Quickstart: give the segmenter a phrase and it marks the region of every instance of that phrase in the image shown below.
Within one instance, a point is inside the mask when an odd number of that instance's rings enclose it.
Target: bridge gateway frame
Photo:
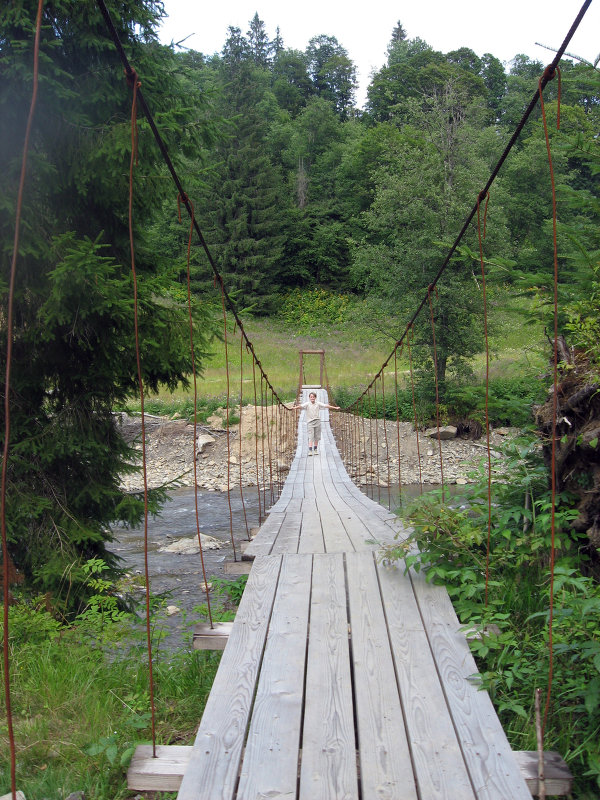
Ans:
[[[298,395],[300,398],[303,387],[310,388],[321,388],[324,386],[325,366],[325,349],[299,349],[299,368]],[[305,375],[304,368],[304,359],[306,355],[320,355],[320,378],[318,386],[313,384],[307,384],[304,379]]]

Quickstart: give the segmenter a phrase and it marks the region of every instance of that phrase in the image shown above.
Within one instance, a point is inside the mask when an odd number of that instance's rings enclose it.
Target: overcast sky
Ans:
[[[184,45],[208,55],[221,51],[229,25],[237,27],[245,34],[250,20],[256,11],[265,24],[268,35],[273,40],[278,25],[286,47],[304,50],[310,38],[322,34],[335,36],[357,67],[360,88],[357,97],[358,105],[363,105],[371,73],[382,66],[393,28],[399,19],[410,38],[420,37],[435,49],[446,52],[465,45],[481,55],[488,52],[507,63],[519,52],[547,64],[555,54],[534,44],[540,42],[554,48],[559,47],[583,4],[583,0],[564,0],[547,3],[543,0],[505,0],[495,3],[490,0],[416,0],[393,2],[389,0],[366,0],[362,3],[345,0],[303,0],[294,3],[283,0],[223,0],[209,3],[204,0],[163,0],[168,17],[163,23],[160,34],[163,43],[178,42],[190,35]],[[593,0],[567,51],[593,62],[600,52],[600,0]]]

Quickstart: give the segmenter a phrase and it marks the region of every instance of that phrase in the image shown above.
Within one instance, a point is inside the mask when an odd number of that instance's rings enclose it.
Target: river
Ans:
[[[153,596],[162,596],[167,604],[181,609],[164,620],[168,649],[183,646],[188,639],[190,626],[199,619],[196,607],[205,602],[201,561],[199,554],[182,554],[162,552],[158,549],[176,540],[186,537],[196,539],[194,489],[187,487],[172,491],[159,516],[149,519],[148,532],[150,585]],[[222,550],[204,550],[204,559],[208,583],[213,579],[236,579],[223,571],[225,563],[233,560],[233,549],[231,544],[228,500],[227,493],[203,491],[198,490],[200,531],[223,542]],[[110,550],[120,557],[127,571],[135,577],[144,575],[144,543],[143,528],[116,528]],[[258,526],[258,499],[256,491],[246,490],[243,505],[239,492],[230,492],[233,522],[233,534],[239,560],[241,552],[239,545],[247,539],[245,515],[249,529]],[[388,507],[388,489],[369,487],[369,496]],[[417,495],[421,488],[412,485],[402,487],[403,502]],[[391,490],[391,506],[393,511],[397,504],[398,492],[396,488]],[[427,491],[436,487],[427,484]]]

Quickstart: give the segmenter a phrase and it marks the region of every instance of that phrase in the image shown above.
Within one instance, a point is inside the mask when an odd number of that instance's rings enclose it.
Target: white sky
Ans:
[[[184,45],[208,55],[221,51],[230,25],[240,28],[243,34],[247,33],[249,21],[257,11],[272,40],[279,25],[285,47],[304,50],[310,38],[322,34],[335,36],[356,65],[360,87],[357,96],[358,105],[363,105],[371,73],[383,65],[392,30],[399,19],[409,38],[422,38],[435,49],[444,53],[462,46],[469,47],[481,56],[487,51],[506,63],[520,52],[545,64],[552,60],[554,53],[534,45],[539,42],[555,48],[559,47],[583,4],[583,0],[504,0],[496,4],[491,0],[374,0],[298,0],[223,0],[217,3],[204,0],[164,0],[165,10],[169,16],[163,23],[159,36],[164,43],[178,42],[193,33]],[[567,50],[593,62],[600,52],[600,0],[593,0]]]

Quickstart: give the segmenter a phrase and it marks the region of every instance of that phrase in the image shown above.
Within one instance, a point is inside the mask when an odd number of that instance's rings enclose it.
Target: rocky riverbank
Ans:
[[[196,460],[197,483],[199,488],[210,491],[227,491],[228,481],[234,486],[253,487],[268,480],[270,471],[267,458],[263,469],[261,440],[258,441],[259,462],[258,471],[256,464],[257,441],[254,432],[255,407],[247,406],[242,409],[241,423],[229,427],[229,436],[223,425],[223,416],[217,412],[206,425],[197,425],[197,442],[194,444],[194,426],[185,420],[147,415],[145,419],[148,486],[152,488],[169,483],[184,486],[194,486],[194,456]],[[379,422],[367,421],[361,426],[360,449],[360,466],[352,468],[351,475],[359,484],[398,485],[399,478],[403,485],[422,482],[436,484],[441,482],[440,460],[437,440],[419,431],[418,440],[411,423]],[[485,436],[477,442],[454,437],[441,441],[444,478],[446,483],[468,483],[469,474],[486,455]],[[141,451],[141,417],[120,414],[119,423],[123,436]],[[143,487],[142,475],[138,473],[122,476],[122,484],[127,491],[140,491]],[[491,432],[491,445],[494,452],[512,431],[504,428]],[[289,465],[279,463],[280,472],[284,474]],[[419,474],[418,452],[420,456],[421,469]]]

